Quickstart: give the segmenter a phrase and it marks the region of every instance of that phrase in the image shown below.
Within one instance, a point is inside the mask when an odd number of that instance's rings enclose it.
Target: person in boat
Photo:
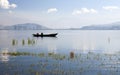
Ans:
[[[39,35],[39,33],[36,34]]]
[[[41,33],[41,36],[43,36],[43,33]]]

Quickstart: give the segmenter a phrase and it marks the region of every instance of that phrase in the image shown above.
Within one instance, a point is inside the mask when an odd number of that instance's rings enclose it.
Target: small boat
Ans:
[[[57,33],[46,34],[40,33],[42,34],[37,33],[32,35],[35,37],[57,37],[55,36],[59,33]]]

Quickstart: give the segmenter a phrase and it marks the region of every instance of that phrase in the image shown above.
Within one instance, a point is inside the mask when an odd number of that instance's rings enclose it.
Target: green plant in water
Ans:
[[[39,75],[39,71],[38,73],[37,71],[35,75]]]
[[[31,43],[31,41],[28,37],[28,45],[32,44]]]
[[[23,47],[25,44],[25,40],[23,38],[22,43]]]
[[[44,53],[39,53],[38,56],[43,57],[44,57]]]
[[[9,52],[5,54],[9,55],[14,56],[27,55],[31,55],[31,53],[27,52]],[[4,54],[6,53],[1,53]]]
[[[35,40],[34,39],[30,40],[32,41],[32,45],[34,45],[35,44]]]
[[[70,58],[73,59],[75,55],[74,56],[74,52],[70,52]]]
[[[12,42],[12,46],[15,46],[17,44],[17,40],[13,39]]]
[[[50,56],[54,55],[54,53],[48,53],[48,56]]]
[[[33,39],[28,38],[28,45],[34,45],[35,44],[35,40]]]

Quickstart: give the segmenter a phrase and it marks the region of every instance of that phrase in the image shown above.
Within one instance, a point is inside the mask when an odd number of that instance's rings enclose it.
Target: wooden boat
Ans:
[[[35,37],[56,37],[56,36],[58,33],[46,34],[40,33],[42,34],[37,33],[32,35]]]

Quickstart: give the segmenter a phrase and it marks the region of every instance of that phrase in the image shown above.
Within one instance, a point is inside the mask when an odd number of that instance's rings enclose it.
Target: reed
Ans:
[[[17,40],[16,39],[12,39],[12,46],[18,45],[17,44]]]
[[[23,38],[22,43],[23,47],[25,44],[25,40]]]
[[[73,59],[75,55],[74,56],[74,52],[70,52],[70,58]]]

